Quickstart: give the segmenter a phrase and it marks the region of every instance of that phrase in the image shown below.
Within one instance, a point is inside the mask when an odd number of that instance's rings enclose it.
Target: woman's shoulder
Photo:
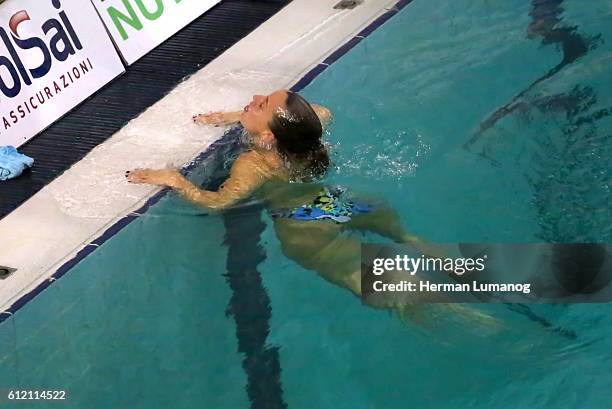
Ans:
[[[242,153],[236,160],[235,165],[241,167],[248,167],[255,171],[263,173],[269,176],[273,176],[277,175],[280,176],[286,172],[286,167],[284,162],[277,153],[270,151],[249,150],[249,151]]]

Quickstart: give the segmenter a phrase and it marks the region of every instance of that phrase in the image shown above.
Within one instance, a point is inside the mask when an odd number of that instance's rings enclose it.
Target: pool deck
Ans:
[[[56,280],[52,277],[59,269],[68,270],[76,254],[88,254],[102,243],[99,239],[110,228],[127,216],[139,217],[134,211],[141,208],[160,189],[148,186],[128,184],[124,176],[126,170],[141,167],[161,168],[167,166],[181,167],[188,164],[223,134],[224,129],[192,124],[191,115],[202,112],[239,109],[247,103],[253,94],[265,94],[277,89],[303,85],[337,58],[340,46],[347,47],[349,39],[360,41],[363,28],[387,15],[398,1],[369,0],[352,10],[334,10],[337,0],[295,0],[234,46],[178,86],[77,163],[10,214],[0,221],[0,235],[5,239],[0,251],[0,265],[16,268],[17,272],[0,282],[0,315],[9,315],[26,302],[33,289]]]

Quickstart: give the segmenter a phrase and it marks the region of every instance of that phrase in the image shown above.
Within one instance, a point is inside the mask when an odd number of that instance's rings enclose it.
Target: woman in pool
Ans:
[[[190,202],[213,209],[227,208],[248,197],[255,196],[263,200],[274,218],[274,226],[285,254],[306,268],[315,270],[324,278],[351,291],[357,295],[361,295],[360,260],[360,242],[342,232],[346,230],[369,230],[398,242],[409,243],[425,252],[425,244],[403,230],[395,213],[383,205],[370,206],[349,200],[340,191],[327,189],[324,185],[307,182],[322,175],[330,164],[328,154],[321,140],[323,125],[331,119],[327,108],[310,104],[297,93],[281,90],[266,96],[255,95],[242,112],[216,113],[194,116],[195,122],[217,126],[240,122],[250,136],[252,148],[237,158],[231,169],[230,176],[217,191],[206,191],[194,185],[176,170],[137,169],[126,174],[131,183],[144,183],[170,187]]]

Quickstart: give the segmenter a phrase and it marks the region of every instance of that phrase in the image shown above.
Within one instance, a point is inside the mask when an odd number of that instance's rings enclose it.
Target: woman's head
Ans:
[[[254,95],[251,102],[245,106],[241,115],[240,121],[244,128],[254,137],[266,139],[272,135],[268,135],[271,131],[269,125],[278,109],[284,109],[288,95],[287,91],[280,90],[266,96],[262,95]]]
[[[320,174],[327,168],[329,161],[324,147],[321,140],[322,134],[322,127],[320,119],[310,104],[298,94],[290,91],[280,90],[266,96],[255,95],[251,103],[245,107],[241,117],[241,122],[245,129],[252,135],[256,142],[264,145],[275,146],[281,155],[292,161],[302,162],[315,173]]]

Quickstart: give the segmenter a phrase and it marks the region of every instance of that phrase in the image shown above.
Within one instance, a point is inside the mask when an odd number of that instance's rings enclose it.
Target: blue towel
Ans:
[[[18,152],[14,146],[4,146],[0,148],[0,181],[14,178],[19,176],[27,167],[31,167],[35,163],[33,159]]]

